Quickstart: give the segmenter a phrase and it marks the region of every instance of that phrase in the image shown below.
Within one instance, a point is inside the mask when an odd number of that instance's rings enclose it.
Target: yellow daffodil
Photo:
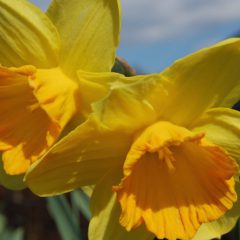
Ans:
[[[5,171],[12,175],[24,173],[32,162],[45,152],[57,139],[68,122],[78,113],[86,112],[86,101],[90,101],[89,96],[84,92],[88,90],[84,83],[84,71],[97,72],[106,72],[111,70],[115,57],[115,51],[118,44],[119,26],[119,9],[117,0],[83,0],[79,1],[67,0],[53,0],[46,14],[26,0],[0,0],[0,99],[0,148]],[[99,91],[91,98],[97,98]],[[79,86],[83,85],[83,89]]]
[[[117,73],[102,74],[102,79],[114,78],[115,82],[111,84],[109,95],[92,105],[92,113],[86,122],[79,126],[61,140],[40,160],[32,165],[26,176],[27,184],[34,193],[44,196],[49,196],[66,192],[85,185],[96,184],[91,203],[93,218],[90,223],[89,240],[137,240],[153,239],[154,235],[160,239],[165,238],[172,240],[181,239],[192,239],[199,229],[203,240],[200,226],[207,227],[211,222],[229,214],[237,198],[235,187],[238,170],[237,162],[240,158],[240,112],[229,109],[239,99],[240,75],[240,39],[236,38],[224,41],[179,60],[161,73],[127,78]],[[88,82],[96,81],[97,75],[89,73]],[[228,227],[219,229],[218,234],[225,232]]]

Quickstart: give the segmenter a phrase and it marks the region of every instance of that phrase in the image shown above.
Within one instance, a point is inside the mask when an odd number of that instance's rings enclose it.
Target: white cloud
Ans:
[[[240,25],[240,0],[122,0],[123,25],[122,40],[124,43],[145,42],[155,42],[161,40],[166,40],[170,38],[176,37],[182,34],[197,31],[211,30],[214,26],[230,22],[239,20],[239,27]]]

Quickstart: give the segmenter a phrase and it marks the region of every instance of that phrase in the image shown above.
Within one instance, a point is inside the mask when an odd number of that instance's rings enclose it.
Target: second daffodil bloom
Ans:
[[[115,57],[115,51],[118,43],[119,25],[119,10],[117,1],[101,0],[84,0],[80,1],[66,0],[53,0],[46,14],[26,0],[0,0],[0,109],[0,148],[5,171],[9,174],[14,175],[24,173],[30,165],[34,161],[41,155],[56,141],[66,125],[76,114],[86,112],[86,100],[90,101],[86,93],[87,88],[80,89],[81,81],[84,81],[84,71],[97,72],[106,72],[111,70]],[[97,98],[96,93],[92,94],[92,98]]]
[[[127,78],[119,74],[112,73],[107,76],[115,79],[115,83],[111,83],[109,95],[92,105],[92,113],[86,122],[79,126],[55,145],[44,157],[31,167],[26,176],[27,184],[34,193],[44,196],[49,196],[66,192],[85,185],[96,184],[91,201],[91,205],[93,217],[90,224],[89,233],[89,240],[124,240],[140,240],[153,239],[154,235],[160,239],[165,238],[172,240],[181,239],[192,239],[198,231],[211,222],[229,214],[237,198],[235,190],[235,177],[237,181],[238,168],[237,163],[240,157],[240,112],[229,109],[239,99],[240,75],[240,39],[236,38],[224,41],[179,60],[161,73]],[[88,81],[96,80],[96,74],[88,74]],[[219,230],[219,234],[229,230],[223,227]],[[201,240],[206,239],[203,235]]]

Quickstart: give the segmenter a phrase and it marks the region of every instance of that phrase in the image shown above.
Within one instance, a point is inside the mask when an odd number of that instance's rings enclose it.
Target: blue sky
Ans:
[[[208,46],[229,36],[240,30],[240,0],[121,0],[122,4],[122,24],[121,43],[118,51],[118,55],[126,59],[133,66],[142,71],[147,73],[160,71],[171,64],[175,60],[201,48]],[[48,7],[49,0],[30,0],[44,10]]]

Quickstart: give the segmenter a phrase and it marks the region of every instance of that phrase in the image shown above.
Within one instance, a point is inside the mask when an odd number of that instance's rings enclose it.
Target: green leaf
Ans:
[[[60,195],[62,196],[50,197],[47,199],[48,203],[48,209],[56,224],[60,234],[63,240],[83,240],[78,223],[78,221],[67,201],[64,195]]]
[[[0,235],[0,239],[3,240],[23,240],[24,238],[23,239],[24,235],[24,232],[22,228],[19,228],[15,230],[7,229]]]
[[[75,205],[78,210],[82,213],[87,220],[90,220],[91,216],[91,213],[89,207],[89,197],[80,189],[71,192],[71,196],[73,205]]]
[[[23,240],[24,238],[24,232],[22,228],[13,229],[8,227],[7,225],[7,221],[4,215],[2,214],[0,214],[0,239],[3,240]]]

